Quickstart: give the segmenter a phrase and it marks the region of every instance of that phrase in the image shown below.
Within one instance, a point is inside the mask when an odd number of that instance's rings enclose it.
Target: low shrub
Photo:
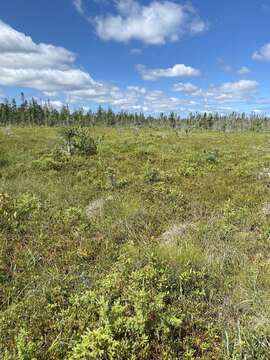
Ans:
[[[92,137],[88,128],[76,127],[71,128],[63,128],[60,133],[64,141],[64,147],[68,154],[73,155],[71,154],[76,154],[88,156],[97,154],[97,144],[96,140]]]
[[[70,159],[68,155],[62,151],[56,148],[52,152],[47,154],[43,156],[39,159],[32,162],[33,167],[39,170],[52,170],[59,171],[63,169],[70,161]]]
[[[0,193],[0,224],[3,229],[7,227],[7,228],[11,228],[18,229],[22,227],[19,225],[24,225],[25,221],[30,220],[32,215],[36,214],[41,207],[41,203],[37,196],[31,193],[21,193],[18,197],[14,199],[9,195],[5,193]]]
[[[150,167],[146,167],[144,174],[144,178],[145,182],[149,183],[153,183],[158,182],[162,180],[159,169]]]
[[[106,173],[108,181],[108,189],[121,189],[125,187],[129,184],[128,180],[126,178],[118,179],[117,177],[117,173],[115,169],[110,167],[110,168],[107,169]]]
[[[205,268],[193,268],[187,264],[177,271],[173,270],[169,263],[158,256],[152,254],[139,258],[126,256],[117,265],[116,269],[97,284],[93,290],[86,291],[71,298],[70,306],[60,314],[61,320],[58,325],[64,335],[54,347],[61,349],[61,343],[69,343],[69,354],[67,358],[71,360],[86,359],[117,359],[121,360],[130,359],[188,359],[202,357],[209,359],[218,358],[217,344],[220,339],[218,330],[215,324],[213,308],[208,304],[210,294],[208,282],[215,275],[210,275]],[[209,316],[209,321],[205,321],[206,312]]]

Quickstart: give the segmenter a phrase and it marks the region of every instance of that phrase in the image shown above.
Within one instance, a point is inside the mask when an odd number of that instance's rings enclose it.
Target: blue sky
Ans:
[[[0,12],[0,97],[17,98],[22,90],[28,97],[35,97],[39,99],[49,99],[56,107],[68,102],[73,107],[95,108],[99,105],[110,106],[116,110],[141,111],[153,113],[175,111],[181,114],[197,111],[217,111],[221,112],[242,111],[270,112],[270,1],[250,0],[225,1],[207,0],[194,0],[190,2],[175,0],[168,1],[156,0],[59,0],[55,1],[35,0],[2,0]]]

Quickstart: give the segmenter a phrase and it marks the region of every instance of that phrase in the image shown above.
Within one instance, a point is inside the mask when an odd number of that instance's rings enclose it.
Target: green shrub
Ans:
[[[29,218],[34,212],[38,211],[41,207],[41,203],[38,197],[35,195],[31,193],[21,193],[17,199],[16,198],[14,209],[14,218],[24,220]]]
[[[26,221],[30,220],[33,215],[37,214],[41,207],[41,203],[37,196],[31,193],[21,193],[15,200],[9,195],[5,193],[0,193],[0,225],[4,228],[6,227],[10,229],[13,228],[17,230],[24,226]]]
[[[218,162],[218,158],[217,153],[211,152],[207,154],[206,155],[206,161],[210,163],[216,163]]]
[[[108,188],[111,189],[120,189],[125,187],[129,184],[128,180],[124,178],[122,179],[117,179],[116,173],[117,174],[116,170],[113,168],[109,167],[106,172],[106,173],[108,180]]]
[[[185,163],[180,170],[180,174],[186,177],[192,177],[198,175],[199,172],[197,168],[193,165],[191,165],[187,163]]]
[[[62,151],[56,148],[50,153],[43,156],[39,159],[32,162],[32,165],[36,168],[40,170],[46,171],[47,170],[53,170],[58,171],[63,169],[70,161],[70,159],[68,155]]]
[[[69,343],[70,349],[68,359],[73,360],[77,359],[113,360],[140,359],[145,360],[157,358],[164,359],[187,359],[203,356],[207,359],[214,359],[213,354],[219,354],[215,346],[219,338],[219,332],[214,323],[214,311],[207,304],[210,294],[210,285],[206,283],[215,275],[210,275],[203,267],[193,268],[187,263],[175,271],[169,263],[156,255],[148,255],[141,257],[125,254],[113,272],[97,283],[94,289],[72,297],[68,308],[62,312],[58,326],[63,335],[55,346],[55,351],[62,351],[61,343]],[[209,320],[204,320],[207,312]],[[194,357],[188,357],[190,353]]]
[[[145,182],[150,183],[158,182],[162,180],[159,169],[156,168],[146,167],[144,174],[144,178]]]
[[[15,340],[16,345],[17,346],[13,349],[12,354],[6,352],[4,356],[3,360],[38,360],[35,356],[36,351],[38,346],[38,344],[33,342],[29,339],[29,334],[25,329],[21,329],[18,334],[18,335]]]
[[[88,156],[97,154],[97,144],[96,140],[92,137],[88,128],[76,127],[71,128],[65,128],[61,130],[61,135],[64,141],[65,148],[68,154],[76,154]]]

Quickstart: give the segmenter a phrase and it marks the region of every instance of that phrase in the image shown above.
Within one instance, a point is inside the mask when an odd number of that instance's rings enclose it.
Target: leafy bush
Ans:
[[[212,319],[207,323],[203,318],[206,312],[210,315],[212,311],[206,303],[210,293],[208,287],[209,274],[202,268],[183,267],[176,271],[157,255],[147,255],[142,258],[130,257],[126,254],[112,273],[96,284],[94,289],[72,297],[68,308],[62,312],[58,326],[63,335],[55,345],[55,350],[61,351],[61,343],[69,343],[70,349],[68,359],[72,360],[85,359],[111,359],[125,360],[130,359],[150,359],[157,358],[164,359],[195,358],[202,355],[209,359],[213,358],[212,350],[216,351],[216,343],[219,339],[219,334]],[[190,353],[194,357],[188,357]]]
[[[90,155],[95,155],[97,152],[97,144],[96,140],[92,137],[88,128],[76,127],[71,128],[65,128],[61,130],[61,135],[64,140],[65,147],[68,154],[76,154],[89,156]]]
[[[81,225],[82,227],[83,225],[83,213],[82,209],[75,207],[71,207],[66,209],[56,212],[55,216],[55,220],[57,223],[59,225],[66,229],[77,229],[77,226]]]
[[[3,360],[15,360],[13,359],[20,360],[37,360],[35,356],[34,355],[36,352],[38,345],[31,341],[31,339],[29,342],[29,334],[25,329],[21,329],[17,337],[16,338],[16,347],[13,349],[12,354],[7,354],[9,353],[4,354],[4,356]]]
[[[182,206],[186,205],[187,201],[184,195],[179,188],[168,187],[166,183],[160,182],[159,182],[154,184],[153,185],[150,190],[146,188],[141,190],[142,196],[143,194],[146,199],[153,201],[159,200],[162,201],[166,200],[169,201],[171,206],[178,205],[178,206]]]
[[[216,153],[212,152],[211,152],[207,154],[206,155],[206,161],[210,163],[217,163],[218,161],[218,157]]]
[[[188,177],[193,177],[199,174],[199,169],[193,164],[188,163],[190,162],[184,162],[180,170],[180,174],[183,176]]]
[[[61,170],[68,164],[70,160],[66,153],[58,149],[54,149],[52,152],[43,156],[40,159],[32,161],[32,165],[36,168],[40,170],[53,170],[57,171]]]
[[[108,180],[108,188],[111,189],[119,189],[123,188],[128,185],[128,180],[124,178],[122,179],[117,179],[116,173],[117,174],[116,170],[113,168],[109,167],[106,172],[106,173]]]
[[[15,200],[9,195],[5,193],[0,193],[0,223],[4,229],[4,227],[9,227],[18,228],[19,225],[24,223],[25,221],[30,219],[31,215],[32,215],[40,209],[41,205],[40,201],[34,194],[30,193],[23,193],[19,195]]]
[[[158,182],[162,180],[159,169],[156,168],[146,167],[144,174],[144,178],[145,182],[151,183]]]
[[[16,218],[22,219],[26,219],[30,217],[34,212],[39,210],[41,207],[41,203],[37,196],[31,193],[23,193],[16,199],[14,216]]]

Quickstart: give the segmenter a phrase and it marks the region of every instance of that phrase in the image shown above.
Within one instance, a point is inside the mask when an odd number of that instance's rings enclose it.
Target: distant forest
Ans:
[[[96,111],[90,110],[86,112],[83,108],[71,111],[68,105],[64,105],[60,110],[51,105],[49,101],[40,103],[34,99],[27,101],[22,92],[20,104],[17,104],[15,100],[9,101],[6,99],[0,103],[0,126],[70,126],[77,125],[84,126],[121,127],[167,127],[189,131],[195,129],[201,129],[219,131],[259,131],[270,130],[270,117],[265,115],[238,113],[234,112],[230,114],[224,115],[216,113],[191,113],[188,117],[182,118],[176,113],[172,112],[168,114],[161,113],[156,116],[139,113],[132,113],[124,111],[115,112],[110,109],[104,109],[100,105]]]

